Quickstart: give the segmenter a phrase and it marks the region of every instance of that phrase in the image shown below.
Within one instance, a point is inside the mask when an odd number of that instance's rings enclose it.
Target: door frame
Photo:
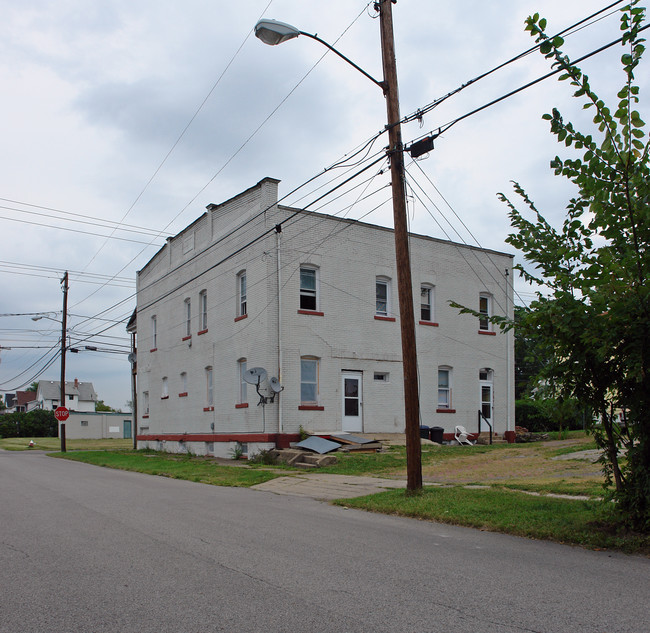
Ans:
[[[341,427],[343,431],[352,432],[363,432],[364,427],[363,412],[363,372],[355,370],[342,370],[341,377],[341,403],[342,423]],[[352,425],[358,428],[350,428],[346,423],[346,419],[351,420],[358,416],[345,416],[345,402],[346,398],[345,391],[345,382],[346,378],[356,379],[358,383],[358,399],[359,407],[358,424]]]

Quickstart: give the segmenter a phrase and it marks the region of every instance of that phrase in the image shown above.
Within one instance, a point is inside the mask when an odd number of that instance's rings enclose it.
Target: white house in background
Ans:
[[[222,204],[209,204],[207,212],[168,242],[137,274],[137,316],[130,324],[130,331],[137,331],[138,447],[226,456],[237,443],[246,444],[249,453],[296,440],[301,427],[310,432],[404,433],[403,380],[393,231],[385,227],[277,205],[278,181],[268,178]],[[410,235],[422,425],[442,427],[449,438],[458,424],[476,433],[480,410],[499,434],[514,429],[514,352],[512,336],[495,331],[488,320],[462,315],[448,304],[452,300],[486,314],[511,314],[511,255],[418,235]],[[242,380],[246,370],[261,366],[285,388],[272,402],[260,407],[256,387]],[[267,380],[261,386],[262,393],[271,394]]]
[[[98,398],[92,383],[88,382],[80,382],[75,377],[74,381],[65,381],[65,403],[60,403],[60,381],[53,381],[39,380],[36,399],[29,403],[29,410],[37,408],[49,410],[53,410],[60,406],[64,406],[72,411],[89,412],[95,412],[95,404]]]

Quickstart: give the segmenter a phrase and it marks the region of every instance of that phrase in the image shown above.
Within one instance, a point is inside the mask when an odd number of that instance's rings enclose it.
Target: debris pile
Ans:
[[[382,442],[345,433],[335,434],[313,435],[295,445],[289,449],[275,449],[272,453],[274,458],[285,464],[306,469],[316,468],[336,463],[337,459],[332,453],[338,452],[347,453],[353,452],[358,453],[374,453],[382,449]]]
[[[531,442],[548,440],[549,438],[548,434],[542,433],[535,433],[529,432],[525,427],[517,426],[515,428],[516,435],[515,442],[518,443],[527,443]]]

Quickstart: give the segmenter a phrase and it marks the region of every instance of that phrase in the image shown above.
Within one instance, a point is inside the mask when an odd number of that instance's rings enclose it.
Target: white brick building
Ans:
[[[393,233],[391,229],[277,205],[277,180],[267,179],[224,203],[208,206],[208,211],[165,245],[137,275],[137,334],[138,446],[224,456],[239,442],[248,444],[249,452],[294,440],[301,427],[311,432],[346,431],[372,433],[404,433],[402,366]],[[460,314],[447,304],[451,300],[493,314],[513,313],[508,288],[513,258],[508,255],[412,234],[411,245],[422,425],[442,427],[448,435],[458,424],[475,433],[480,409],[488,416],[498,434],[514,429],[512,336],[493,331],[491,324]],[[274,402],[261,407],[254,386],[241,381],[243,370],[261,366],[278,378],[285,388]]]

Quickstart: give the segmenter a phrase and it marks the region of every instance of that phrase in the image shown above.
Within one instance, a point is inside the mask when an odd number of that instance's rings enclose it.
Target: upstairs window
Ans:
[[[184,302],[184,312],[185,320],[184,337],[188,337],[191,336],[191,302],[190,298],[186,298]]]
[[[479,318],[479,331],[491,331],[489,317],[492,316],[492,297],[488,294],[481,294],[479,298],[479,312],[481,316]]]
[[[169,397],[168,384],[168,380],[167,376],[162,378],[161,399],[165,399]]]
[[[422,285],[420,292],[420,320],[426,322],[432,322],[434,315],[433,292],[433,287],[429,285]]]
[[[199,331],[203,332],[208,329],[208,313],[207,294],[207,290],[202,290],[199,295]]]
[[[238,274],[237,279],[237,316],[247,316],[247,280],[246,271],[243,271]]]
[[[152,342],[151,345],[151,349],[153,350],[157,349],[157,318],[155,315],[151,317],[151,338]]]
[[[318,308],[317,269],[306,267],[300,267],[300,309],[303,310],[316,311]]]
[[[376,315],[378,316],[387,317],[390,309],[390,279],[383,277],[378,277],[376,280]]]
[[[147,391],[143,391],[142,396],[142,403],[143,415],[149,415],[149,392]]]

